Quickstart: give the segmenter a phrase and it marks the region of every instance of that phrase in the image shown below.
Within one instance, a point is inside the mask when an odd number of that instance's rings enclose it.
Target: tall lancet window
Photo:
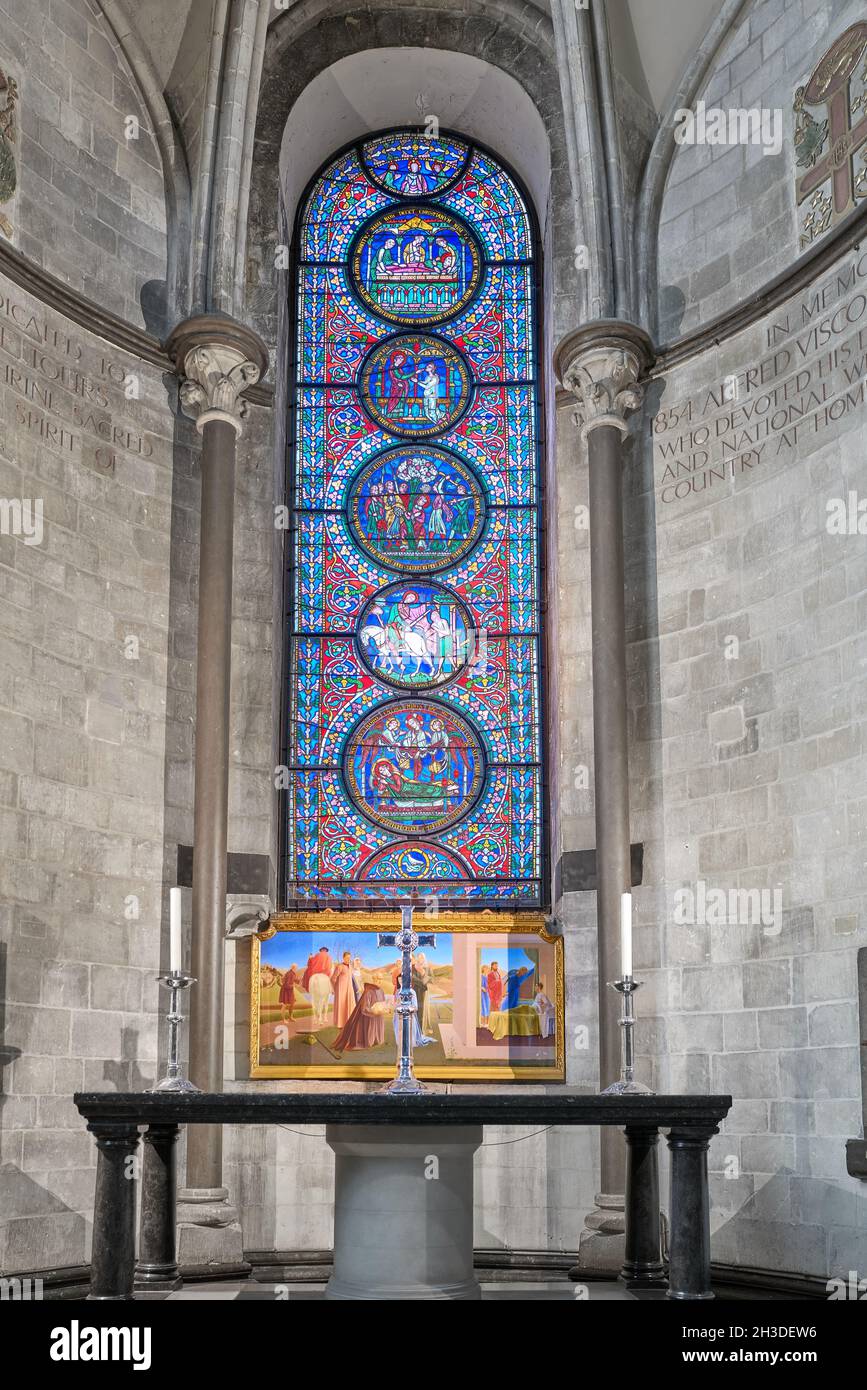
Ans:
[[[287,907],[322,902],[360,906],[434,894],[445,907],[539,907],[543,894],[540,602],[540,494],[535,233],[528,205],[515,180],[490,153],[456,136],[398,129],[355,144],[338,155],[314,181],[300,209],[296,240],[294,394],[290,480],[292,513],[286,706],[285,886]]]

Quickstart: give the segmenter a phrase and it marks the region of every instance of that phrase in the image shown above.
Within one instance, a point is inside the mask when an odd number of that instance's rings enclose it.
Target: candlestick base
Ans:
[[[619,1080],[613,1083],[600,1092],[601,1095],[637,1095],[642,1094],[651,1095],[655,1093],[649,1087],[634,1080]]]
[[[182,1076],[165,1076],[152,1088],[154,1092],[168,1092],[201,1093],[201,1089]]]
[[[400,1095],[419,1095],[429,1093],[429,1088],[422,1083],[414,1076],[402,1078],[396,1078],[390,1083],[379,1090],[379,1094]]]

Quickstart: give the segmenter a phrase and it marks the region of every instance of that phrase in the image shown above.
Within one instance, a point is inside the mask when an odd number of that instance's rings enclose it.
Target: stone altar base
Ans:
[[[177,1262],[186,1270],[194,1270],[200,1276],[207,1271],[224,1278],[249,1274],[251,1267],[244,1257],[241,1228],[237,1210],[230,1202],[227,1187],[214,1188],[186,1188],[179,1190],[177,1205]]]
[[[482,1142],[483,1126],[367,1125],[326,1125],[326,1140],[336,1156],[335,1189],[334,1270],[325,1295],[330,1300],[479,1300],[482,1292],[473,1272],[473,1155]]]
[[[585,1225],[580,1235],[577,1261],[570,1273],[570,1278],[580,1282],[586,1274],[603,1273],[618,1277],[625,1260],[626,1235],[625,1198],[622,1194],[600,1194],[595,1195],[595,1208],[585,1218]]]

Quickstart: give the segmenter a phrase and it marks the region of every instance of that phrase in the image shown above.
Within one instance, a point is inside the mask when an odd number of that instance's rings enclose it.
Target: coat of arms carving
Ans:
[[[828,49],[805,84],[797,88],[793,104],[795,117],[796,199],[799,221],[799,243],[802,250],[847,215],[867,193],[867,22],[860,21],[852,25]]]
[[[18,91],[16,80],[0,69],[0,112],[0,230],[7,239],[11,239],[13,232],[12,222],[2,209],[2,205],[8,205],[14,197],[17,186],[17,131],[16,110]]]

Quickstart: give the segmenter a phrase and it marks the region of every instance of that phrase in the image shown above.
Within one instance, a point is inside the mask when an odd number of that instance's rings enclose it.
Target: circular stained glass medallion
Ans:
[[[443,339],[432,335],[399,334],[379,343],[368,355],[361,368],[360,381],[361,401],[366,411],[379,426],[393,434],[409,437],[423,437],[439,434],[456,423],[468,406],[471,392],[471,380],[468,367],[460,353]]]
[[[418,131],[394,131],[371,139],[362,146],[362,159],[367,172],[374,184],[393,195],[416,198],[442,193],[464,172],[469,156],[468,147],[462,142],[450,136],[434,136]]]
[[[440,585],[412,580],[392,585],[374,595],[362,610],[356,630],[356,639],[362,660],[377,677],[387,684],[406,689],[427,689],[445,684],[463,669],[471,655],[471,622],[465,606],[452,592]]]
[[[477,290],[481,271],[481,257],[476,240],[461,221],[438,208],[429,206],[398,206],[375,217],[359,234],[350,253],[351,279],[358,296],[377,314],[397,324],[436,324],[462,310]]]
[[[344,756],[344,776],[349,794],[358,809],[381,828],[401,834],[425,833],[441,830],[458,822],[471,808],[481,791],[484,775],[484,756],[480,741],[466,720],[445,706],[431,701],[415,699],[387,703],[363,719],[349,738]]]
[[[435,448],[419,446],[391,450],[373,459],[358,473],[350,489],[348,501],[349,523],[355,540],[372,559],[392,568],[418,573],[439,571],[456,563],[472,549],[482,532],[485,516],[484,492],[474,471],[456,456]]]

